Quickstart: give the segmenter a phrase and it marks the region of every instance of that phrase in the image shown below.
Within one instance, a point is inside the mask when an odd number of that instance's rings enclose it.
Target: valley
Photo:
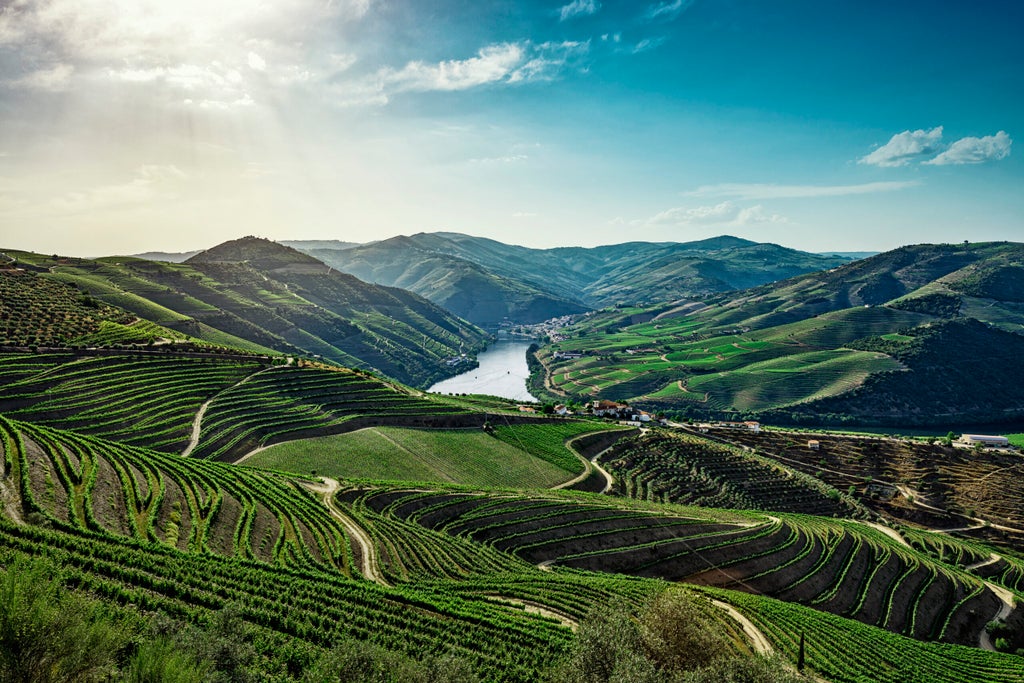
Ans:
[[[969,420],[1019,420],[1020,321],[1012,292],[1020,246],[1001,244],[915,247],[756,287],[642,306],[624,303],[561,317],[527,353],[528,366],[491,377],[486,352],[511,348],[520,363],[528,342],[495,342],[474,325],[411,294],[365,286],[296,251],[247,237],[197,254],[181,265],[115,258],[87,260],[17,253],[23,267],[0,270],[5,328],[0,355],[0,448],[3,452],[0,560],[11,577],[24,562],[54,562],[63,587],[117,610],[141,610],[202,630],[228,612],[240,620],[236,636],[252,650],[247,671],[263,680],[297,681],[332,659],[339,644],[373,643],[378,660],[431,668],[438,656],[471,681],[553,681],[601,619],[651,620],[658,609],[690,610],[720,642],[715,662],[760,661],[778,676],[846,682],[923,680],[1020,682],[1024,640],[1024,528],[1019,451],[957,448],[944,435],[927,440],[821,431],[824,425],[926,425],[943,435]],[[657,418],[631,424],[592,414],[595,400],[625,401]],[[500,396],[503,379],[528,380],[531,393],[572,413],[552,416],[526,395]],[[479,359],[475,385],[434,383]]]

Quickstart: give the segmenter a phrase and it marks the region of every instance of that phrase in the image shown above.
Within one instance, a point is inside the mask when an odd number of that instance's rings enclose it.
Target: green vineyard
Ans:
[[[373,488],[348,491],[340,499],[372,526],[385,523],[394,532],[394,521],[413,522],[428,530],[479,543],[499,551],[513,554],[532,565],[563,567],[717,586],[781,598],[916,638],[963,643],[975,642],[988,617],[999,611],[1000,598],[979,579],[896,542],[867,525],[808,516],[716,513],[706,508],[628,508],[617,502],[559,496],[491,496],[474,493]],[[396,556],[394,572],[402,572],[401,558]]]

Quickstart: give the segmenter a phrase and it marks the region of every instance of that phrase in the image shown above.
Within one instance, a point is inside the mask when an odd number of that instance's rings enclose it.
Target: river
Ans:
[[[529,375],[526,359],[526,352],[532,342],[526,341],[508,341],[496,341],[485,351],[478,355],[479,367],[439,382],[429,388],[429,392],[480,394],[498,396],[518,401],[537,401],[528,391],[525,383]]]

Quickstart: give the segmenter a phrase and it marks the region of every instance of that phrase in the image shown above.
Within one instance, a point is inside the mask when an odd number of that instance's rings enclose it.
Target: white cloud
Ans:
[[[68,89],[75,69],[71,64],[59,63],[50,68],[33,71],[20,78],[8,81],[9,85],[14,87],[53,92],[60,92]]]
[[[446,91],[463,90],[511,78],[516,69],[523,65],[525,52],[522,44],[507,43],[482,48],[476,56],[463,60],[448,60],[433,64],[427,64],[421,61],[410,62],[398,70],[384,69],[378,75],[381,81],[396,90],[423,91],[437,90]]]
[[[164,102],[180,103],[184,89],[194,101],[232,103],[261,98],[266,88],[329,76],[331,66],[325,47],[335,41],[338,23],[359,19],[368,11],[368,0],[219,0],[213,3],[208,0],[17,0],[0,4],[0,46],[6,47],[27,72],[36,64],[55,65],[3,83],[9,86],[54,90],[67,90],[75,79],[90,79],[90,88],[102,87],[102,77],[121,87],[131,83],[134,87],[167,91]]]
[[[572,61],[587,53],[589,49],[589,42],[564,41],[535,44],[530,42],[508,43],[487,46],[480,49],[476,56],[461,60],[447,60],[435,63],[413,61],[400,68],[382,68],[370,77],[352,81],[338,83],[335,88],[338,103],[344,105],[382,105],[387,103],[393,94],[402,92],[461,91],[491,84],[514,84],[553,79]]]
[[[250,51],[247,56],[247,63],[250,68],[256,71],[262,72],[266,72],[266,61],[261,56],[254,52]]]
[[[782,215],[769,213],[760,205],[741,207],[730,201],[725,201],[715,205],[694,207],[690,208],[682,207],[672,208],[657,214],[645,222],[651,225],[671,225],[686,226],[713,225],[725,227],[740,227],[760,223],[788,223],[788,219]]]
[[[930,130],[921,129],[914,131],[908,130],[892,136],[889,142],[858,160],[858,163],[886,167],[893,167],[904,166],[915,160],[937,153],[943,148],[942,142],[943,126],[938,126]]]
[[[1000,131],[994,135],[982,137],[964,137],[948,145],[942,142],[943,126],[938,126],[930,130],[905,131],[895,135],[884,145],[858,160],[858,163],[887,167],[905,166],[915,160],[924,165],[949,165],[978,164],[993,160],[1000,160],[1009,156],[1012,143],[1010,136],[1004,131]],[[932,155],[937,155],[927,161],[921,158]]]
[[[670,0],[648,6],[641,18],[648,20],[661,20],[670,21],[676,18],[685,11],[693,4],[694,0]]]
[[[328,64],[332,75],[346,71],[354,65],[357,60],[356,56],[351,54],[335,53],[328,54]]]
[[[965,137],[952,143],[947,150],[930,160],[922,163],[929,165],[948,165],[977,164],[993,160],[1000,160],[1009,156],[1012,144],[1012,138],[1004,131],[1000,130],[995,135],[982,137]]]
[[[920,186],[921,181],[905,181],[877,182],[849,185],[793,185],[728,183],[702,186],[684,195],[699,197],[732,197],[748,200],[788,198],[811,198],[854,195],[894,191]]]
[[[666,37],[656,37],[654,38],[646,38],[641,40],[633,47],[631,51],[633,54],[637,54],[653,50],[661,46],[666,41]]]
[[[563,6],[559,10],[560,22],[578,16],[582,16],[592,15],[601,9],[601,3],[596,0],[575,0]]]

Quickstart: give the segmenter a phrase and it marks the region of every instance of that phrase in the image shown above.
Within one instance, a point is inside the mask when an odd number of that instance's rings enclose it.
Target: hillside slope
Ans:
[[[199,339],[252,350],[318,357],[352,367],[374,369],[410,385],[426,386],[453,373],[444,360],[462,353],[472,354],[483,346],[486,337],[481,330],[424,299],[407,291],[367,284],[350,275],[339,272],[309,256],[266,240],[245,237],[202,252],[180,265],[122,257],[89,260],[19,254],[42,271],[40,277],[67,282],[100,301],[121,307],[137,316]]]
[[[558,296],[512,278],[495,274],[470,260],[422,248],[412,238],[396,237],[384,241],[346,249],[313,249],[308,252],[328,264],[364,280],[402,288],[417,293],[461,317],[486,327],[494,327],[507,319],[521,323],[532,324],[555,317],[582,312],[587,309],[571,294]]]
[[[554,395],[629,400],[645,406],[692,416],[759,416],[778,421],[915,425],[946,425],[1017,420],[1024,416],[1024,389],[1016,379],[1024,375],[1024,310],[1016,277],[1024,268],[1024,245],[1009,243],[908,246],[836,268],[730,294],[718,294],[687,306],[607,309],[585,318],[561,334],[565,338],[540,350],[538,356]],[[539,376],[533,382],[533,391],[545,392]],[[582,356],[567,359],[561,354],[570,351]]]

